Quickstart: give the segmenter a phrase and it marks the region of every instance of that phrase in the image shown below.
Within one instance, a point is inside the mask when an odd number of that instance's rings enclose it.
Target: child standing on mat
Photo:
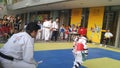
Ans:
[[[77,36],[74,40],[73,47],[73,51],[72,51],[75,59],[73,64],[73,68],[79,68],[83,62],[83,61],[87,60],[85,59],[88,54],[88,49],[86,44],[87,42],[87,38],[82,35],[79,36]]]

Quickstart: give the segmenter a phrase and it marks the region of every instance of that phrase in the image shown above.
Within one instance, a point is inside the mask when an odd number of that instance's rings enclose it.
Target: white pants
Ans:
[[[38,30],[36,38],[36,40],[40,40],[41,38],[41,32],[42,31]]]
[[[68,37],[68,34],[65,34],[65,39],[69,38]]]
[[[50,29],[46,28],[45,29],[45,40],[49,40],[50,36]]]
[[[50,31],[50,35],[49,37],[51,40],[52,35],[52,31]]]
[[[0,61],[3,68],[36,68],[38,67],[34,64],[31,64],[23,61],[17,60],[12,61],[10,60],[5,59],[0,57]]]
[[[73,54],[75,58],[73,65],[73,67],[71,68],[79,68],[83,62],[82,58],[82,54],[81,51],[77,51],[79,52],[73,52]]]
[[[79,62],[81,65],[83,62],[83,60],[81,59],[83,59],[81,51],[77,52],[74,56],[75,58],[75,62]]]
[[[46,39],[45,38],[45,28],[42,28],[42,40]]]

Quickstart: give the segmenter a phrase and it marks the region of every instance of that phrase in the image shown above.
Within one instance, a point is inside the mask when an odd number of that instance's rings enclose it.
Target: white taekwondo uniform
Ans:
[[[41,30],[42,32],[42,40],[46,39],[45,38],[45,27],[43,26],[45,22],[43,22]]]
[[[24,32],[19,32],[21,33],[14,34],[0,50],[0,52],[8,56],[10,56],[14,58],[13,62],[12,60],[9,60],[2,57],[0,57],[1,65],[2,63],[3,68],[36,68],[37,67],[37,63],[33,58],[34,44],[34,40],[28,33]]]
[[[51,20],[49,21],[50,27],[50,34],[49,38],[51,39],[52,35],[52,21]]]
[[[83,37],[76,37],[73,44],[74,46],[73,50],[73,54],[75,58],[75,60],[73,64],[73,68],[79,68],[85,59],[86,55],[87,57],[88,52],[87,45],[86,46],[87,41],[87,37],[86,39],[83,35]],[[83,56],[84,56],[84,57],[83,58]]]
[[[50,32],[51,24],[49,21],[45,21],[43,24],[43,26],[45,30],[45,41],[49,40],[50,36]]]
[[[37,33],[36,38],[36,40],[40,40],[41,39],[42,31],[42,25],[43,24],[39,23],[38,24],[40,28]]]

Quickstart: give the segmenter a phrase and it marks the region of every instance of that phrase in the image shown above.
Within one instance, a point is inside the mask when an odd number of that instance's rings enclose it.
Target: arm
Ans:
[[[112,35],[114,34],[110,33],[110,38],[114,36]]]
[[[26,63],[37,64],[37,63],[33,58],[34,47],[32,42],[34,42],[30,40],[32,39],[27,39],[26,42],[27,43],[23,46],[25,46],[23,52],[23,61],[28,62]]]

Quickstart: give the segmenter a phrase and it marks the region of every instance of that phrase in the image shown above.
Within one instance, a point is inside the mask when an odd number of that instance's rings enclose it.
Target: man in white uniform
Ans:
[[[45,41],[49,41],[50,35],[50,30],[51,24],[48,20],[48,18],[43,24],[43,25],[45,32],[44,31],[45,35]]]
[[[49,18],[50,28],[50,34],[49,39],[51,39],[52,35],[52,26],[53,18],[51,17]]]
[[[46,21],[48,20],[46,18],[43,22],[41,30],[42,32],[42,40],[46,39],[45,38],[45,27],[43,25],[45,22]]]
[[[38,21],[37,26],[38,24],[40,28],[37,33],[36,39],[37,41],[41,39],[41,34],[42,36],[41,32],[42,33],[41,31],[42,25],[40,21]]]
[[[33,23],[29,23],[26,28],[26,32],[22,32],[15,34],[12,36],[11,37],[4,45],[0,50],[0,61],[3,67],[4,68],[36,68],[38,63],[34,60],[33,56],[34,46],[34,39],[36,36],[37,32],[39,28],[40,27],[36,24],[32,22]]]

